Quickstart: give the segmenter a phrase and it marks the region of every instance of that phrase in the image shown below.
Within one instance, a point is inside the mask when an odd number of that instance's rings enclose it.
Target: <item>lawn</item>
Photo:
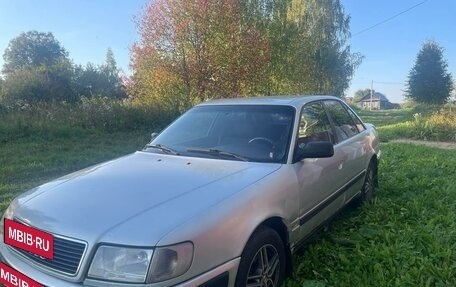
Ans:
[[[364,121],[375,125],[380,133],[380,140],[386,142],[395,139],[411,139],[429,141],[435,141],[456,142],[456,115],[455,108],[450,105],[441,107],[431,106],[426,109],[425,105],[421,105],[414,108],[410,108],[398,110],[371,111],[367,110],[361,110],[357,112]]]
[[[401,122],[409,121],[413,120],[413,115],[414,113],[412,109],[398,109],[396,110],[358,110],[357,113],[361,118],[364,122],[373,124],[378,127],[383,126],[394,124]]]
[[[313,237],[298,255],[294,257],[295,267],[294,277],[287,280],[285,287],[342,286],[456,286],[456,188],[453,183],[456,172],[456,152],[397,143],[382,143],[383,153],[379,176],[380,188],[373,201],[356,208],[347,208],[322,232]],[[119,132],[112,133],[94,130],[87,131],[79,129],[74,132],[66,132],[17,138],[0,141],[0,211],[4,210],[13,196],[34,186],[67,173],[140,149],[147,141],[149,131]],[[378,125],[389,124],[402,121],[411,114],[406,111],[376,112],[361,112],[363,119]]]

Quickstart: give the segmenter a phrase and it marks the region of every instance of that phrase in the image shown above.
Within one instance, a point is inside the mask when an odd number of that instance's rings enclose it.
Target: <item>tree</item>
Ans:
[[[298,43],[298,53],[297,60],[302,59],[298,66],[295,75],[299,75],[295,81],[299,83],[311,83],[302,87],[305,92],[312,92],[336,95],[342,97],[349,84],[355,69],[361,62],[362,57],[359,54],[351,52],[351,47],[347,42],[350,36],[349,23],[349,17],[345,15],[342,5],[339,0],[309,0],[305,1],[299,1],[303,7],[302,10],[303,16],[296,20],[300,37]]]
[[[115,60],[114,54],[111,48],[108,48],[106,55],[106,57],[105,64],[101,66],[101,69],[106,78],[109,85],[109,89],[111,90],[112,94],[115,94],[117,89],[120,88],[120,82],[119,69],[117,68],[117,64]]]
[[[454,104],[456,104],[456,82],[453,82],[453,89],[451,93],[451,95],[449,101],[453,103]]]
[[[452,76],[447,70],[448,65],[447,61],[443,58],[443,48],[433,41],[426,41],[417,55],[415,63],[409,74],[407,84],[406,97],[407,97],[418,102],[430,104],[442,104],[448,101],[451,95],[453,88]]]
[[[45,66],[51,66],[63,60],[68,60],[68,53],[53,36],[50,32],[46,33],[34,31],[22,32],[19,36],[10,41],[3,55],[4,60],[3,73],[7,75],[8,74],[23,68],[27,68]]]
[[[21,34],[17,37],[11,40],[3,56],[5,62],[3,68],[3,73],[5,77],[3,86],[3,100],[11,102],[21,101],[34,102],[67,101],[75,101],[76,97],[72,88],[73,65],[69,59],[66,51],[54,37],[51,33],[45,33],[34,31],[30,31]]]
[[[134,72],[130,93],[143,102],[153,102],[174,109],[184,109],[196,101],[217,97],[235,97],[247,94],[264,94],[265,71],[268,58],[268,46],[259,32],[253,27],[243,24],[241,16],[241,8],[237,0],[208,1],[204,0],[159,0],[150,2],[137,22],[141,38],[139,42],[134,45],[132,51],[132,65]]]
[[[355,92],[353,100],[354,103],[358,103],[362,98],[368,95],[373,95],[375,94],[375,90],[367,89],[360,89]]]
[[[251,23],[267,36],[268,44],[270,49],[269,82],[269,94],[303,94],[308,93],[342,95],[347,88],[352,77],[355,69],[361,62],[362,58],[359,54],[351,52],[350,46],[347,42],[350,36],[349,25],[349,17],[345,15],[343,8],[339,0],[286,0],[282,1],[268,0],[240,0],[245,11],[244,16],[245,21]]]
[[[2,77],[0,75],[0,111],[1,109],[1,108],[4,96],[4,81]]]
[[[349,17],[345,15],[340,0],[225,0],[219,1],[197,0],[152,0],[137,21],[141,40],[132,48],[132,65],[134,73],[130,79],[129,92],[137,99],[150,103],[160,102],[174,108],[181,108],[187,106],[193,102],[215,97],[227,97],[251,95],[303,94],[308,93],[342,95],[347,88],[355,70],[361,60],[361,55],[351,52],[348,40],[350,35],[349,26]]]
[[[74,81],[74,89],[79,96],[87,96],[85,97],[99,96],[113,98],[122,98],[127,96],[121,85],[120,71],[117,67],[114,55],[111,49],[108,47],[105,63],[97,66],[89,62],[85,67],[80,65],[75,66]]]
[[[9,103],[26,102],[31,103],[42,102],[65,101],[73,102],[77,100],[76,95],[73,91],[71,81],[73,74],[73,68],[70,62],[62,61],[49,66],[42,66],[34,68],[21,68],[9,73],[4,82],[3,93],[4,101]]]
[[[116,60],[115,59],[114,54],[111,48],[107,49],[105,64],[100,67],[102,73],[106,80],[106,83],[104,91],[108,97],[115,98],[121,98],[126,97],[125,92],[121,84],[122,80],[120,74],[120,70],[117,66]]]

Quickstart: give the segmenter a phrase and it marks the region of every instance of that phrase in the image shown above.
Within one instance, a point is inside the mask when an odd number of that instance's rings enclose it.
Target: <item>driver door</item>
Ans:
[[[300,236],[305,237],[332,215],[343,205],[344,198],[338,194],[344,183],[344,178],[339,163],[343,161],[341,152],[335,149],[333,157],[327,158],[308,158],[294,163],[294,168],[299,186],[300,217],[299,221],[300,231]],[[334,129],[333,129],[325,109],[321,102],[317,101],[305,105],[301,112],[298,136],[296,144],[301,145],[314,141],[329,141],[335,143]]]

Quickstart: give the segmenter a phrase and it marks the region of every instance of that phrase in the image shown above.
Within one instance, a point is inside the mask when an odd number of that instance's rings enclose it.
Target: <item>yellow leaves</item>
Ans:
[[[234,0],[156,0],[150,2],[138,22],[138,28],[141,38],[138,45],[133,48],[132,61],[135,72],[134,80],[136,88],[134,96],[148,96],[153,93],[157,99],[166,98],[169,103],[174,96],[176,101],[192,102],[209,98],[232,97],[252,95],[319,93],[342,94],[346,88],[356,66],[356,55],[351,54],[344,41],[348,27],[347,23],[340,23],[339,18],[348,19],[342,12],[340,0],[322,1],[315,0],[263,1],[254,2]]]
[[[239,2],[232,0],[211,1],[203,0],[184,1],[180,0],[157,0],[149,4],[138,23],[141,37],[140,44],[133,47],[132,61],[135,72],[133,79],[134,85],[133,93],[134,98],[148,98],[167,106],[183,106],[209,98],[220,97],[230,97],[251,94],[256,94],[263,90],[267,79],[266,67],[269,55],[268,50],[268,45],[261,34],[252,27],[246,27],[242,20]]]

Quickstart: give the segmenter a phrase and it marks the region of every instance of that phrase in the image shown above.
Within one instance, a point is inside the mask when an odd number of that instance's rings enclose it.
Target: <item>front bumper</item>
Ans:
[[[49,275],[34,268],[13,252],[2,242],[0,242],[0,260],[34,280],[48,287],[109,287],[107,286],[116,287],[170,287],[169,282],[162,282],[150,284],[131,284],[104,282],[87,279],[81,283],[66,281]],[[238,267],[239,266],[240,258],[238,257],[208,271],[198,276],[181,283],[177,283],[170,286],[177,287],[216,287],[210,282],[215,282],[214,278],[228,277],[228,281],[226,286],[221,286],[217,285],[217,287],[234,287],[234,284]]]

